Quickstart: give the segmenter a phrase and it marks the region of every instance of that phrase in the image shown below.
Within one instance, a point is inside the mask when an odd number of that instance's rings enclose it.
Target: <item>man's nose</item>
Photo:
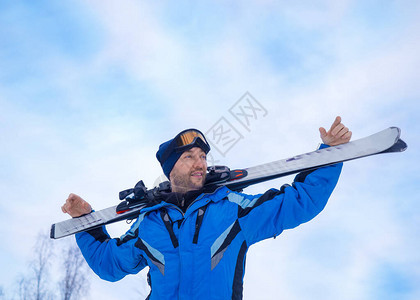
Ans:
[[[200,157],[196,158],[194,161],[194,165],[192,165],[196,168],[200,167],[201,168],[205,169],[206,167],[206,161],[204,160]]]

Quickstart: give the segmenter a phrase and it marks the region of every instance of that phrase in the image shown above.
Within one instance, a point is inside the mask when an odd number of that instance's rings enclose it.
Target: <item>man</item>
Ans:
[[[152,289],[148,299],[241,299],[242,295],[245,258],[249,246],[259,241],[279,235],[283,230],[293,228],[312,219],[323,209],[338,180],[343,164],[338,164],[298,174],[292,185],[283,185],[280,190],[271,189],[261,195],[248,195],[230,191],[227,187],[204,186],[207,166],[206,157],[210,147],[202,133],[193,128],[180,133],[174,138],[162,144],[156,154],[165,174],[171,181],[172,193],[162,193],[156,200],[157,204],[143,209],[129,231],[122,238],[111,239],[103,227],[80,233],[76,235],[77,242],[86,260],[95,273],[105,280],[116,281],[128,274],[135,274],[145,267],[150,267],[147,279]],[[328,132],[321,127],[320,132],[324,147],[346,143],[351,139],[351,133],[341,122],[341,118],[337,117]],[[71,193],[62,210],[74,217],[91,212],[91,206],[77,195]]]

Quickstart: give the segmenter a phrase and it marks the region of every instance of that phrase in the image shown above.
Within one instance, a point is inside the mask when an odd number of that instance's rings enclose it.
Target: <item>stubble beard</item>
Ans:
[[[170,179],[172,187],[172,192],[185,193],[189,191],[201,189],[204,185],[206,176],[206,172],[203,170],[199,169],[185,174],[170,174],[172,175]],[[201,180],[199,181],[195,178],[191,174],[198,171],[201,171],[203,175]]]

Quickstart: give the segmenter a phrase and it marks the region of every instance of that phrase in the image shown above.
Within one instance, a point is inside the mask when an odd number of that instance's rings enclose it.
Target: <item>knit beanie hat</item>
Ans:
[[[181,132],[176,136],[172,139],[163,143],[159,146],[159,150],[157,151],[156,156],[162,167],[164,173],[169,180],[169,175],[177,161],[179,159],[183,152],[188,150],[194,147],[199,147],[207,154],[210,150],[210,146],[204,136],[199,130],[195,129],[188,129]]]

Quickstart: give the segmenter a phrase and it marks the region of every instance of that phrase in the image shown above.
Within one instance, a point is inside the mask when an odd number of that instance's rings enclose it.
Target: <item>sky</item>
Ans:
[[[388,1],[325,0],[307,1],[136,1],[132,0],[42,1],[1,1],[0,6],[0,220],[0,287],[11,292],[17,277],[26,271],[39,232],[47,232],[51,224],[68,218],[59,210],[70,192],[79,194],[97,210],[118,204],[118,192],[131,187],[141,179],[151,188],[163,173],[155,156],[159,144],[186,128],[200,128],[215,143],[208,162],[241,169],[315,150],[320,141],[318,128],[329,126],[338,114],[353,133],[353,139],[361,138],[391,126],[398,126],[409,147],[404,153],[379,155],[345,163],[339,182],[326,208],[314,220],[251,247],[248,253],[244,287],[244,299],[374,299],[420,299],[420,243],[418,234],[420,207],[419,171],[420,91],[418,86],[420,71],[420,2],[412,0]],[[147,270],[116,283],[105,282],[92,275],[90,293],[85,299],[142,299],[149,293],[145,278]],[[246,188],[245,193],[254,194],[293,181],[290,176]],[[211,133],[217,128],[229,128],[233,134],[225,143]],[[123,222],[109,227],[112,236],[121,236],[130,227]],[[74,243],[73,236],[53,243]]]

